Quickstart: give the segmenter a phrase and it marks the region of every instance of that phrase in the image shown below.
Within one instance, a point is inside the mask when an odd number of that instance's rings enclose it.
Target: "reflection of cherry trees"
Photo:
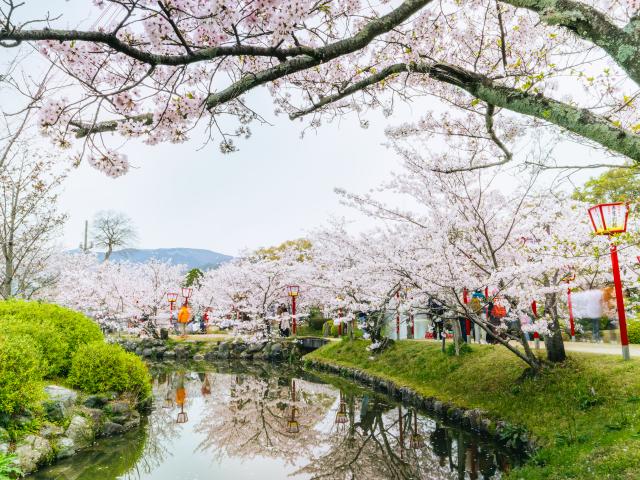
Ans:
[[[509,468],[505,458],[496,456],[491,448],[481,447],[463,432],[443,427],[432,420],[418,415],[416,411],[399,406],[390,406],[378,397],[363,396],[358,402],[353,395],[347,395],[337,408],[334,427],[329,438],[330,448],[296,473],[309,474],[312,479],[365,479],[369,480],[406,479],[469,479],[474,480],[494,478],[500,463],[502,472]],[[345,410],[348,417],[346,423],[342,414]]]
[[[192,372],[185,370],[157,372],[154,376],[155,407],[147,429],[148,440],[141,461],[123,478],[134,479],[151,472],[172,456],[171,446],[175,440],[187,435],[194,435],[195,449],[214,461],[223,462],[227,459],[249,460],[267,458],[276,460],[286,467],[293,467],[287,474],[297,477],[333,480],[351,479],[374,480],[474,480],[497,479],[509,468],[508,460],[492,447],[457,429],[448,427],[418,413],[414,409],[395,404],[383,396],[371,393],[355,393],[351,390],[341,391],[332,386],[315,382],[286,367],[274,368],[266,364],[234,364],[214,365],[218,371]],[[186,423],[178,423],[178,415],[182,412],[187,413]]]
[[[217,387],[207,401],[206,412],[195,431],[207,436],[199,446],[199,450],[215,454],[219,459],[228,456],[250,459],[258,456],[278,458],[289,464],[293,464],[300,451],[300,446],[306,446],[310,449],[322,442],[323,434],[316,426],[324,419],[335,400],[337,393],[328,386],[295,379],[295,396],[293,392],[293,382],[287,377],[272,376],[260,377],[250,377],[239,375],[228,374],[215,376]],[[292,418],[297,424],[297,429],[292,427]]]

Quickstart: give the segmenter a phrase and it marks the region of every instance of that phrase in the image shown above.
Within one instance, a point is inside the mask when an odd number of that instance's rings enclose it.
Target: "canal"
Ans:
[[[28,478],[36,480],[114,480],[153,480],[258,479],[263,480],[298,479],[360,479],[364,480],[413,479],[498,479],[519,461],[515,455],[494,443],[398,403],[390,398],[339,378],[315,375],[292,367],[262,363],[225,362],[194,366],[156,365],[152,368],[154,379],[154,408],[141,428],[122,436],[99,440],[89,449],[67,460],[42,470]]]

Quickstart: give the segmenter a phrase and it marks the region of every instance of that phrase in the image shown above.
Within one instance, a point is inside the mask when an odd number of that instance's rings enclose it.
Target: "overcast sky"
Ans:
[[[384,127],[416,118],[425,111],[404,106],[390,119],[372,115],[369,129],[361,129],[355,116],[347,117],[336,123],[324,125],[316,132],[307,132],[304,141],[300,139],[302,124],[272,115],[273,107],[265,89],[251,93],[252,103],[273,125],[252,124],[253,138],[238,142],[240,151],[230,155],[221,155],[216,142],[202,146],[203,136],[193,133],[191,142],[175,145],[148,146],[132,141],[124,149],[134,167],[130,173],[118,179],[109,178],[84,163],[69,176],[61,202],[61,209],[69,213],[69,220],[65,227],[63,242],[66,247],[75,248],[82,239],[85,218],[90,220],[98,210],[111,209],[125,211],[133,220],[139,233],[138,248],[176,247],[205,248],[234,255],[244,249],[270,245],[301,236],[334,216],[354,219],[354,228],[361,229],[374,225],[372,221],[341,205],[333,190],[335,186],[362,193],[389,178],[391,170],[397,169],[397,158],[385,146]],[[62,13],[68,27],[92,25],[98,13],[91,0],[28,0],[24,15],[40,14],[48,7],[52,13]],[[576,151],[572,145],[563,148],[572,156]],[[5,57],[14,52],[0,51]]]

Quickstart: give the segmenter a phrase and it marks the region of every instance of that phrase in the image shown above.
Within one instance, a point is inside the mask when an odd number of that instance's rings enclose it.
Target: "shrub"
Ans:
[[[112,392],[133,394],[137,399],[141,400],[149,396],[151,392],[151,383],[149,374],[146,366],[136,355],[127,352],[118,345],[104,343],[100,341],[81,346],[74,355],[68,379],[69,384],[91,394]]]
[[[463,342],[459,346],[459,351],[460,355],[463,355],[472,352],[472,347],[468,344]],[[453,342],[452,342],[447,345],[446,350],[446,354],[449,356],[455,356],[455,346]]]
[[[61,332],[55,329],[52,325],[46,324],[31,324],[12,317],[2,317],[2,333],[9,337],[20,336],[29,336],[36,346],[38,354],[42,356],[41,363],[42,372],[44,377],[56,377],[69,368],[70,362],[68,351],[68,345]]]
[[[21,477],[23,474],[22,470],[16,466],[16,459],[15,455],[8,455],[0,453],[0,480],[11,480],[17,477]]]
[[[21,301],[0,302],[0,329],[10,335],[29,335],[39,346],[45,361],[43,365],[45,376],[50,377],[65,375],[69,370],[72,356],[80,346],[104,338],[97,324],[82,314],[56,305]]]
[[[316,307],[312,307],[309,314],[308,321],[310,328],[317,331],[321,330],[326,320],[323,315],[322,311]]]
[[[42,378],[41,357],[38,345],[31,337],[22,335],[14,335],[12,336],[0,336],[0,412],[9,416],[33,405],[41,399],[43,393],[42,386]],[[7,418],[1,419],[6,422]]]
[[[640,320],[632,320],[627,324],[629,342],[633,344],[640,344]]]

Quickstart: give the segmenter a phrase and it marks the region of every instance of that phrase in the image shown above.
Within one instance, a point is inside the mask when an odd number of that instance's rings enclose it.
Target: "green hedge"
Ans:
[[[74,356],[68,379],[70,385],[81,389],[89,393],[125,392],[133,394],[140,400],[148,397],[151,392],[151,383],[148,371],[142,360],[134,354],[127,352],[118,345],[101,342],[94,342],[80,347]]]
[[[71,365],[71,359],[80,346],[98,340],[102,340],[103,336],[98,325],[82,314],[56,305],[21,301],[0,302],[0,330],[10,336],[19,335],[26,335],[31,337],[38,345],[44,360],[43,365],[45,377],[54,377],[63,376],[67,374]]]
[[[37,344],[31,337],[22,335],[14,335],[12,336],[0,336],[0,417],[13,415],[34,404],[43,396],[42,383],[43,372],[40,352]],[[6,423],[6,418],[0,418],[0,423]]]
[[[627,324],[629,342],[633,344],[640,344],[640,321],[636,320],[632,320]]]

